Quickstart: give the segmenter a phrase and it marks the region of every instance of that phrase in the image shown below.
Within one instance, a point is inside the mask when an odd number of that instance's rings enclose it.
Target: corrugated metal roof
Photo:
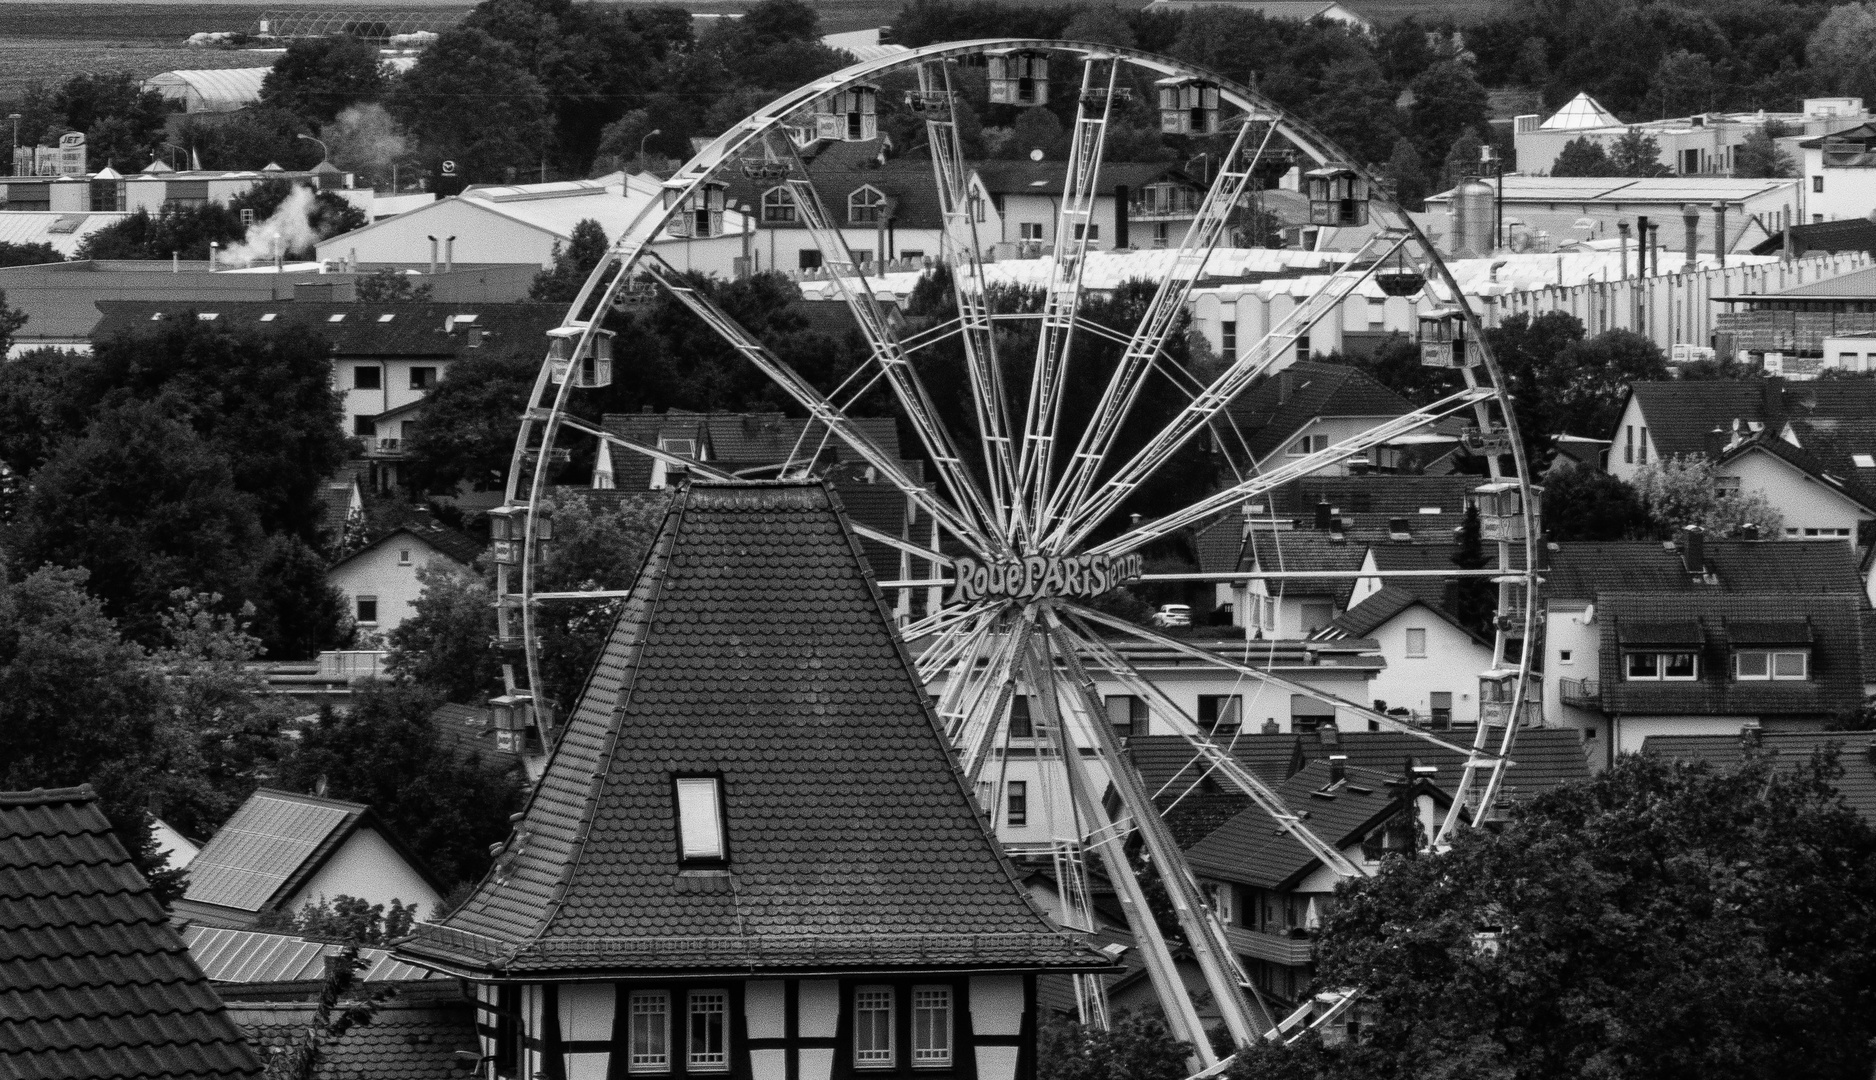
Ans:
[[[149,78],[143,84],[144,90],[154,90],[169,100],[183,100],[191,105],[188,111],[232,111],[259,101],[261,86],[271,67],[168,71]]]
[[[1737,202],[1795,185],[1794,179],[1742,179],[1713,177],[1611,178],[1567,178],[1509,175],[1503,178],[1503,201],[1508,204],[1528,202],[1710,202],[1716,199]],[[1443,206],[1451,202],[1455,188],[1429,197],[1426,202]]]
[[[79,213],[44,211],[8,210],[0,214],[0,242],[27,245],[44,243],[52,246],[62,257],[69,258],[73,256],[84,239],[98,230],[129,217],[125,212],[97,212]]]
[[[311,941],[289,935],[196,925],[184,928],[181,936],[195,962],[214,983],[273,983],[324,980],[325,957],[339,954],[340,944]],[[361,948],[358,955],[365,965],[360,977],[367,982],[420,980],[438,977],[431,971],[393,959],[387,949]]]
[[[186,900],[257,912],[326,839],[365,811],[362,805],[262,790],[249,799],[209,842],[191,864]]]

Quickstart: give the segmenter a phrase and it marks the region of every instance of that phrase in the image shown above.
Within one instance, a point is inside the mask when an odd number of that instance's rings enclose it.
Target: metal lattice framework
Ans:
[[[318,10],[279,10],[263,12],[257,25],[266,36],[284,39],[315,38],[337,35],[353,35],[377,38],[420,32],[440,33],[453,27],[463,19],[464,12],[444,10]]]
[[[1320,132],[1217,73],[1135,50],[1051,40],[984,40],[931,46],[850,67],[781,97],[716,138],[667,182],[664,204],[648,207],[622,234],[579,293],[535,382],[516,442],[502,518],[515,531],[500,571],[500,636],[515,647],[504,670],[508,700],[531,709],[546,739],[553,735],[553,690],[542,685],[535,623],[540,604],[621,596],[620,592],[537,593],[549,478],[569,436],[592,437],[707,479],[729,479],[708,462],[623,437],[570,415],[567,404],[601,343],[603,316],[627,295],[655,287],[685,306],[835,438],[944,532],[948,552],[856,525],[856,531],[934,568],[930,578],[881,583],[884,588],[953,588],[952,600],[904,626],[965,770],[994,807],[1011,762],[1010,702],[1021,692],[1031,702],[1025,747],[1047,775],[1053,837],[1020,853],[1054,860],[1064,925],[1093,931],[1085,859],[1096,858],[1115,889],[1175,1037],[1193,1044],[1196,1071],[1219,1067],[1126,850],[1136,838],[1157,873],[1231,1038],[1239,1047],[1286,1032],[1244,973],[1217,918],[1107,721],[1103,685],[1146,701],[1153,729],[1183,736],[1198,768],[1249,798],[1336,875],[1364,874],[1126,657],[1127,643],[1152,647],[1267,688],[1324,702],[1342,719],[1408,732],[1465,756],[1459,791],[1433,842],[1485,820],[1498,797],[1531,689],[1537,511],[1503,381],[1455,281],[1413,222],[1375,189],[1371,236],[1265,336],[1206,382],[1171,368],[1163,350],[1200,275],[1266,155],[1298,154],[1372,185]],[[1490,579],[1498,600],[1492,676],[1510,691],[1466,746],[1302,682],[1105,614],[1083,601],[1130,573],[1129,559],[1154,542],[1236,510],[1286,484],[1452,417],[1494,434],[1483,491],[1518,496],[1495,534],[1496,560],[1488,569],[1442,573]],[[957,317],[908,339],[898,336],[865,280],[833,278],[871,352],[835,393],[823,393],[655,254],[650,242],[667,224],[707,202],[720,177],[754,159],[791,193],[802,222],[832,265],[856,263],[843,234],[795,156],[801,131],[832,96],[901,72],[915,73],[943,224],[942,260],[951,270]],[[1273,468],[1254,471],[1171,515],[1114,528],[1129,500],[1202,434],[1231,424],[1226,407],[1259,378],[1284,368],[1301,338],[1360,284],[1390,265],[1419,274],[1432,300],[1449,308],[1474,352],[1453,368],[1460,384],[1435,402]],[[1011,384],[994,313],[957,130],[954,64],[1015,51],[1079,64],[1077,105],[1041,311],[1036,350],[1026,389]],[[1091,223],[1113,103],[1139,73],[1203,87],[1235,113],[1214,129],[1231,144],[1138,327],[1123,335],[1080,315]],[[1085,428],[1067,430],[1063,415],[1074,342],[1084,332],[1124,344]],[[918,352],[955,336],[963,350],[973,431],[955,432],[942,420],[920,376]],[[886,389],[913,431],[935,482],[916,477],[848,415],[851,404],[875,385]],[[1157,375],[1186,387],[1188,399],[1171,421],[1142,441],[1121,437],[1149,379]],[[1099,980],[1084,977],[1077,986],[1084,1020],[1106,1021]],[[1203,578],[1281,582],[1284,571],[1250,571]]]

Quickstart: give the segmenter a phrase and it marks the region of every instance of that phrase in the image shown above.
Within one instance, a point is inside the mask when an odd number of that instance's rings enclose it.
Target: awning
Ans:
[[[1735,645],[1809,645],[1814,641],[1809,620],[1788,620],[1766,621],[1727,619],[1725,625],[1730,642]]]
[[[1705,642],[1697,620],[1691,619],[1655,622],[1641,622],[1619,621],[1617,628],[1617,638],[1622,646],[1679,646],[1699,648]]]

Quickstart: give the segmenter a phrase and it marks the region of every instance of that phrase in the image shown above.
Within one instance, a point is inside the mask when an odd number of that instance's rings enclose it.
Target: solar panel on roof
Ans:
[[[270,797],[263,793],[250,798],[191,863],[186,900],[257,912],[349,814],[347,809]]]

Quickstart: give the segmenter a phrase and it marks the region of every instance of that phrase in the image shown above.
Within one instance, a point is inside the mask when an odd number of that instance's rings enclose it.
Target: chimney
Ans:
[[[453,244],[456,237],[452,235],[445,238],[444,246],[444,264],[445,272],[453,272]]]
[[[1326,499],[1318,502],[1315,508],[1314,527],[1317,531],[1328,532],[1332,526],[1332,509]]]
[[[1339,728],[1332,720],[1320,725],[1317,729],[1319,741],[1323,746],[1332,748],[1339,747]]]
[[[1285,404],[1296,388],[1295,383],[1296,379],[1295,374],[1292,370],[1286,369],[1278,373],[1277,404]]]
[[[1724,268],[1726,264],[1727,247],[1725,227],[1727,207],[1724,202],[1716,202],[1712,204],[1715,223],[1715,238],[1714,251],[1719,267]]]
[[[1280,734],[1280,726],[1274,717],[1268,717],[1261,727],[1261,733],[1267,735],[1275,735]]]
[[[1682,559],[1686,572],[1691,575],[1704,576],[1706,572],[1704,562],[1704,529],[1696,525],[1688,525],[1680,530],[1680,544]]]
[[[1760,727],[1755,724],[1741,727],[1740,734],[1741,746],[1748,749],[1756,749],[1762,746],[1762,732]]]
[[[1755,541],[1760,539],[1759,528],[1756,523],[1746,523],[1742,528],[1742,535],[1744,539],[1751,541]]]
[[[1637,216],[1637,237],[1638,241],[1637,260],[1637,278],[1647,277],[1648,269],[1648,260],[1650,252],[1650,224],[1647,216]]]
[[[1346,769],[1347,756],[1343,754],[1333,754],[1328,757],[1331,784],[1341,783],[1347,779]]]
[[[1698,242],[1697,234],[1702,209],[1697,204],[1689,203],[1684,205],[1682,212],[1685,230],[1685,255],[1682,273],[1692,273],[1697,269]]]
[[[439,252],[439,239],[432,234],[426,237],[430,243],[429,274],[434,276],[438,270]]]

